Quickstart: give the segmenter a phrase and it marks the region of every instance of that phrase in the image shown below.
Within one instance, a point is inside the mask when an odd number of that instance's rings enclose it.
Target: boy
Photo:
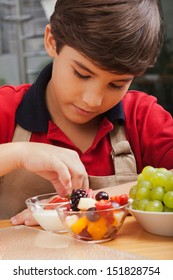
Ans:
[[[144,93],[136,91],[127,91],[135,76],[142,75],[148,68],[153,66],[159,53],[162,42],[162,23],[157,0],[92,0],[80,1],[57,0],[55,9],[45,30],[45,47],[53,62],[43,69],[34,85],[21,85],[17,87],[7,86],[2,87],[0,92],[1,116],[0,121],[1,163],[1,176],[5,175],[1,181],[2,198],[0,202],[1,208],[1,217],[6,209],[5,217],[9,217],[24,209],[24,200],[31,195],[53,191],[53,186],[61,194],[69,193],[71,188],[80,187],[97,189],[106,186],[111,186],[134,180],[144,166],[165,167],[169,169],[173,168],[173,121],[171,115],[158,105],[155,98]],[[26,210],[11,219],[14,224],[32,224]],[[5,206],[8,197],[9,209]]]

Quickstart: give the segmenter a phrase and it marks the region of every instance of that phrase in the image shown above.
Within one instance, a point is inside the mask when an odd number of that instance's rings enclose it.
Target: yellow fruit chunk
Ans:
[[[73,215],[71,216],[67,216],[65,220],[65,225],[69,226],[67,227],[72,227],[73,224],[77,222],[78,218],[78,216],[77,215]]]
[[[106,220],[102,217],[100,219],[95,222],[91,222],[91,221],[89,222],[87,230],[89,234],[90,233],[94,240],[98,240],[103,239],[104,236],[107,232]]]
[[[114,226],[118,226],[121,225],[124,215],[124,212],[122,211],[116,211],[118,212],[114,212],[114,222],[110,225]]]
[[[87,220],[86,216],[84,216],[80,218],[74,223],[73,224],[71,228],[72,229],[73,233],[78,234],[88,225],[88,218]]]

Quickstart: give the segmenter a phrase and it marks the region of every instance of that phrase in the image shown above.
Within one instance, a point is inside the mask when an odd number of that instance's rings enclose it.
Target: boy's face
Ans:
[[[125,75],[119,75],[108,72],[99,68],[88,59],[71,47],[64,46],[59,54],[53,55],[53,66],[52,77],[48,85],[47,96],[48,107],[50,112],[54,119],[58,118],[60,119],[64,119],[77,124],[83,124],[89,122],[101,114],[107,111],[118,103],[123,98],[132,82],[133,76],[127,74]]]

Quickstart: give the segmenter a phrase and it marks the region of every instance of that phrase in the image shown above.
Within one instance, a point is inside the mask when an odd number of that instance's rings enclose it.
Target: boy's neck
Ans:
[[[71,122],[63,120],[64,121],[57,120],[53,120],[54,122],[66,135],[80,151],[84,153],[92,144],[94,140],[98,130],[98,128],[100,124],[100,117],[96,118],[87,123],[83,124],[78,124]]]

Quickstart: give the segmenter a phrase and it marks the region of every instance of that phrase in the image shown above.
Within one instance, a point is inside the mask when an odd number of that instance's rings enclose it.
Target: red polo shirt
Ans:
[[[81,159],[84,164],[89,175],[101,176],[111,175],[115,173],[111,157],[111,146],[109,132],[113,129],[116,122],[124,122],[127,140],[129,141],[135,156],[137,164],[138,173],[140,173],[143,167],[147,165],[151,165],[155,167],[165,167],[169,169],[173,168],[173,121],[172,116],[156,103],[156,98],[139,91],[129,91],[120,103],[103,115],[102,121],[95,139],[91,147],[83,153],[73,144],[70,140],[52,121],[46,107],[44,95],[46,86],[51,76],[52,65],[48,65],[40,74],[37,80],[32,86],[27,84],[16,86],[11,86],[7,85],[0,88],[0,143],[4,143],[11,142],[13,135],[16,123],[20,124],[24,128],[32,132],[31,141],[36,142],[48,143],[77,151]]]

